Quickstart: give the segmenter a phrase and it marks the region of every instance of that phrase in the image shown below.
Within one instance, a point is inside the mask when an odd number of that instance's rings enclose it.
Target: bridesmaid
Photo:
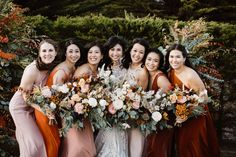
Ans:
[[[216,131],[210,114],[207,105],[205,107],[206,111],[206,115],[195,118],[189,119],[181,125],[183,126],[175,128],[175,136],[177,156],[184,157],[220,157],[219,145],[218,144]],[[198,93],[198,94],[204,98],[207,98],[207,92],[202,81],[196,71],[193,70],[189,61],[185,47],[179,44],[174,44],[167,50],[166,61],[166,68],[170,68],[169,75],[170,80],[173,85],[177,85],[180,87],[184,86],[188,89],[192,89]]]
[[[141,38],[136,38],[132,41],[132,45],[125,54],[125,56],[122,61],[124,66],[124,67],[128,69],[127,76],[127,80],[129,84],[134,85],[136,84],[140,86],[145,90],[147,89],[148,83],[148,73],[144,65],[144,62],[147,54],[145,53],[147,52],[149,48],[149,44],[148,43],[145,39]],[[129,133],[129,156],[132,157],[141,157],[142,155],[144,143],[144,137],[138,129],[131,129]]]
[[[93,133],[91,124],[87,118],[84,122],[84,129],[75,131],[71,129],[70,131],[69,129],[68,135],[74,138],[69,138],[65,137],[65,141],[64,142],[63,147],[62,157],[95,157],[96,155],[96,149],[95,147]],[[100,66],[103,56],[102,47],[99,43],[93,42],[85,46],[87,54],[86,53],[87,59],[87,63],[84,64],[78,67],[75,72],[73,77],[74,79],[78,79],[84,76],[90,75],[95,76],[98,71],[98,67]]]
[[[150,49],[147,55],[147,57],[145,61],[145,65],[149,73],[149,85],[148,89],[151,90],[157,91],[161,89],[165,92],[167,92],[171,87],[171,85],[169,81],[165,75],[160,69],[164,68],[163,67],[164,61],[164,55],[156,48],[152,49]],[[144,151],[143,153],[143,157],[172,157],[171,152],[173,143],[174,131],[173,129],[169,129],[159,130],[158,128],[157,132],[150,135],[146,138]]]
[[[14,121],[16,128],[16,137],[19,144],[20,150],[20,157],[47,157],[46,150],[43,138],[37,125],[34,118],[34,109],[25,103],[26,94],[29,94],[32,90],[34,86],[45,86],[47,78],[49,73],[49,69],[55,65],[55,57],[57,56],[58,46],[53,40],[49,39],[44,39],[39,45],[39,53],[38,58],[26,67],[22,76],[21,82],[17,92],[15,93],[10,102],[9,106],[10,112]]]
[[[97,150],[97,157],[128,157],[128,136],[126,131],[120,130],[114,126],[112,127],[114,128],[108,129],[99,130],[98,134],[96,138],[95,143]],[[117,36],[113,36],[108,39],[108,40],[104,45],[104,49],[105,55],[104,55],[106,66],[105,64],[105,68],[109,69],[113,72],[111,73],[116,77],[117,83],[118,84],[123,82],[127,71],[122,65],[121,62],[124,52],[126,46],[126,42],[121,37]]]
[[[81,53],[80,54],[81,48],[80,43],[74,39],[69,39],[65,44],[65,51],[64,49],[65,54],[62,56],[63,62],[56,66],[50,74],[46,85],[50,87],[55,84],[62,84],[69,81],[73,74],[75,70],[75,66],[76,62],[80,59]],[[47,157],[58,157],[60,142],[60,138],[59,134],[58,125],[49,125],[49,120],[41,111],[37,110],[35,110],[35,115],[37,124],[43,136],[46,147],[47,155]]]

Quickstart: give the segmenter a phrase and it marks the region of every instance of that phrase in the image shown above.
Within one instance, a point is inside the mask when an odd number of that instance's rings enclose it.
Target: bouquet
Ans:
[[[200,96],[195,93],[194,91],[190,89],[190,90],[185,89],[184,86],[181,90],[177,85],[173,90],[169,92],[167,96],[168,100],[168,104],[169,103],[173,105],[173,112],[175,116],[175,121],[174,125],[181,126],[181,124],[191,117],[195,117],[200,116],[205,114],[205,110],[204,108],[205,104],[203,103],[205,99],[204,97],[200,95]]]
[[[36,86],[34,87],[32,92],[31,94],[27,96],[27,98],[26,102],[30,105],[44,113],[49,119],[49,123],[50,125],[55,124],[57,124],[56,118],[56,114],[59,114],[59,105],[62,99],[68,95],[69,89],[66,85],[53,85],[51,88],[47,86],[42,87]]]
[[[147,120],[146,118],[146,123],[139,125],[141,131],[146,132],[146,134],[148,134],[152,132],[155,132],[160,129],[161,130],[165,128],[172,128],[172,127],[169,123],[169,111],[170,113],[173,109],[173,105],[168,101],[166,93],[164,93],[161,89],[156,92],[152,90],[145,92],[143,90],[142,103],[142,107],[146,110],[148,110],[148,115],[145,116],[149,118]]]

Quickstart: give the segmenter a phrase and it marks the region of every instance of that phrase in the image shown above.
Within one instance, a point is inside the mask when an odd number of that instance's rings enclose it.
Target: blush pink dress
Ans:
[[[16,138],[18,142],[20,149],[20,157],[47,157],[46,152],[46,150],[43,138],[37,125],[35,120],[34,113],[34,109],[26,104],[25,100],[24,100],[22,95],[22,91],[18,90],[14,95],[11,100],[9,104],[9,106],[10,112],[15,124],[16,128]],[[45,85],[47,79],[47,75],[39,72],[39,76],[35,82],[34,85],[38,86],[41,85]],[[31,70],[36,68],[36,62],[32,62],[31,64],[26,67],[25,71],[33,71]]]

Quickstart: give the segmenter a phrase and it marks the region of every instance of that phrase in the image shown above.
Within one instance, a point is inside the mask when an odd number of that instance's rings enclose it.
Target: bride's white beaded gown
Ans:
[[[100,130],[96,138],[95,143],[97,151],[97,157],[128,157],[128,138],[127,131],[118,129],[118,128],[114,126],[114,127],[106,129]],[[123,81],[126,75],[127,71],[126,69],[123,69],[119,67],[115,68],[112,68],[112,74],[115,76],[117,83],[120,83],[120,81]]]

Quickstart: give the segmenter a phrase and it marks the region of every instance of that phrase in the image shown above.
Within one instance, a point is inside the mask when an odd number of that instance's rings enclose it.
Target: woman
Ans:
[[[93,132],[92,129],[91,124],[87,118],[84,122],[84,129],[82,130],[78,130],[76,131],[72,129],[71,128],[67,134],[74,138],[65,137],[63,147],[62,157],[94,157],[96,154],[96,150],[94,142]],[[73,78],[77,80],[82,77],[85,76],[91,75],[93,76],[97,74],[98,67],[103,57],[102,50],[102,48],[98,43],[94,42],[85,46],[87,54],[86,53],[87,59],[87,63],[84,64],[78,67],[75,72]]]
[[[95,143],[97,151],[97,157],[128,157],[128,139],[127,132],[125,131],[120,130],[114,126],[112,129],[108,129],[100,130],[96,138]],[[124,69],[121,63],[121,61],[126,45],[125,41],[120,37],[116,36],[111,36],[108,40],[104,45],[105,51],[105,57],[104,55],[106,65],[105,66],[106,68],[111,69],[112,73],[116,78],[117,82],[117,84],[122,83],[126,74],[126,69]]]
[[[145,61],[145,65],[149,73],[149,85],[148,89],[151,90],[157,91],[160,89],[166,92],[170,89],[171,85],[169,81],[165,75],[160,69],[164,68],[163,67],[164,61],[164,55],[156,48],[152,49],[150,49],[148,53]],[[158,129],[157,133],[154,133],[150,135],[146,138],[144,151],[143,154],[144,157],[171,157],[171,153],[173,142],[174,133],[173,129],[166,129],[162,130]]]
[[[208,109],[207,104],[205,107],[206,111],[206,115],[195,118],[188,119],[187,121],[183,123],[181,127],[175,128],[175,138],[177,155],[183,157],[219,157],[220,155],[219,147],[216,133],[211,116]],[[202,81],[196,71],[193,70],[187,56],[187,52],[184,46],[178,44],[174,44],[167,50],[166,61],[166,67],[170,69],[169,74],[169,78],[172,84],[173,85],[177,85],[180,87],[184,86],[188,89],[192,89],[198,93],[202,98],[207,98],[207,92]]]
[[[141,38],[135,38],[132,43],[132,45],[128,50],[128,51],[122,61],[124,66],[124,67],[128,69],[127,73],[127,77],[126,79],[130,85],[137,85],[141,86],[144,90],[146,90],[148,85],[148,73],[145,67],[144,68],[144,63],[146,56],[146,52],[148,51],[149,45],[147,41],[145,39]],[[132,157],[138,157],[142,156],[142,154],[144,143],[144,137],[138,129],[131,129],[129,133],[129,156]]]
[[[47,80],[50,68],[54,67],[57,54],[58,50],[58,46],[52,39],[47,39],[42,41],[39,45],[39,54],[37,60],[33,62],[26,67],[22,76],[21,82],[17,92],[15,93],[10,102],[9,106],[10,112],[14,121],[16,128],[16,137],[19,144],[20,150],[20,157],[47,157],[46,151],[46,147],[45,147],[43,138],[37,125],[34,118],[34,109],[25,103],[25,99],[27,94],[31,92],[34,86],[44,86]]]
[[[65,44],[65,51],[64,49],[65,54],[62,57],[64,61],[55,67],[51,73],[47,81],[47,86],[51,87],[52,85],[57,84],[62,84],[69,81],[72,77],[73,74],[75,70],[75,65],[80,58],[81,56],[81,50],[82,50],[79,42],[74,39],[69,39]],[[58,157],[60,142],[59,132],[58,127],[57,125],[49,125],[49,120],[41,111],[37,110],[35,110],[35,115],[37,124],[43,136],[46,147],[47,155],[47,157]]]

